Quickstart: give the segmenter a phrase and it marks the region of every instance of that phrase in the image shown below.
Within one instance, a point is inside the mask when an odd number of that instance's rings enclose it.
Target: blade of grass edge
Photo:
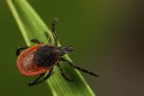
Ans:
[[[47,31],[50,36],[50,37],[54,42],[54,40],[50,31],[45,24],[41,19],[39,16],[29,4],[27,1],[28,0],[7,0],[8,6],[9,4],[10,10],[11,10],[18,25],[18,26],[20,29],[25,41],[28,46],[32,45],[30,41],[33,38],[37,38],[46,43],[47,43],[46,37],[45,39],[44,36],[43,32],[46,31]],[[48,80],[47,81],[48,86],[50,87],[52,92],[53,96],[95,96],[93,92],[90,88],[88,84],[85,81],[79,72],[71,68],[70,67],[63,64],[62,65],[62,66],[67,74],[75,79],[75,82],[70,83],[70,82],[65,81],[58,73],[59,70],[57,69],[55,69],[56,71],[54,75]],[[71,60],[67,54],[65,57],[66,58],[70,60]]]

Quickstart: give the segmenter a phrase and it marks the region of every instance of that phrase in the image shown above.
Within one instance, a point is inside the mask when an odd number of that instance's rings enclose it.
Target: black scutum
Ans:
[[[34,55],[34,59],[33,59],[36,65],[37,64],[39,66],[51,66],[56,63],[59,57],[59,54],[56,47],[51,46],[47,45],[45,45],[43,46],[38,49],[37,50]]]

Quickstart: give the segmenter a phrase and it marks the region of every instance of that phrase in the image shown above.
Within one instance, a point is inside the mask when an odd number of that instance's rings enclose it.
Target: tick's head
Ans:
[[[73,51],[73,48],[70,46],[63,46],[65,47],[60,47],[61,52],[60,56],[61,54],[61,56],[71,52]]]

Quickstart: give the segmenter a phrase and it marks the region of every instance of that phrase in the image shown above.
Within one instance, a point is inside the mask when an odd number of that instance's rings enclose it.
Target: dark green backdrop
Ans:
[[[142,0],[100,0],[102,1],[96,0],[29,0],[31,4],[36,10],[46,23],[49,27],[51,22],[54,17],[58,17],[59,19],[57,30],[58,37],[60,42],[64,45],[72,45],[75,51],[70,54],[71,57],[76,64],[83,66],[99,74],[101,76],[98,78],[93,77],[83,74],[83,75],[95,93],[99,96],[144,96],[143,90],[144,88],[144,26],[143,21],[144,23],[144,8]],[[27,83],[34,77],[25,77],[20,74],[19,73],[16,67],[16,60],[15,51],[18,46],[26,45],[13,17],[9,10],[5,0],[0,0],[0,77],[0,96],[41,96],[51,96],[47,92],[46,83],[33,87],[27,87]]]

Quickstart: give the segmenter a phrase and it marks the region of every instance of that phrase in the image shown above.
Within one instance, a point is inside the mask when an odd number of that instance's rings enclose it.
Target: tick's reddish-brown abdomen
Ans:
[[[33,46],[31,47],[22,52],[18,57],[17,61],[17,65],[18,69],[20,72],[22,74],[26,76],[33,76],[39,74],[44,73],[51,68],[50,67],[50,66],[45,67],[39,66],[36,65],[33,60],[34,54],[38,48],[39,48],[45,44],[39,44],[35,46]]]

